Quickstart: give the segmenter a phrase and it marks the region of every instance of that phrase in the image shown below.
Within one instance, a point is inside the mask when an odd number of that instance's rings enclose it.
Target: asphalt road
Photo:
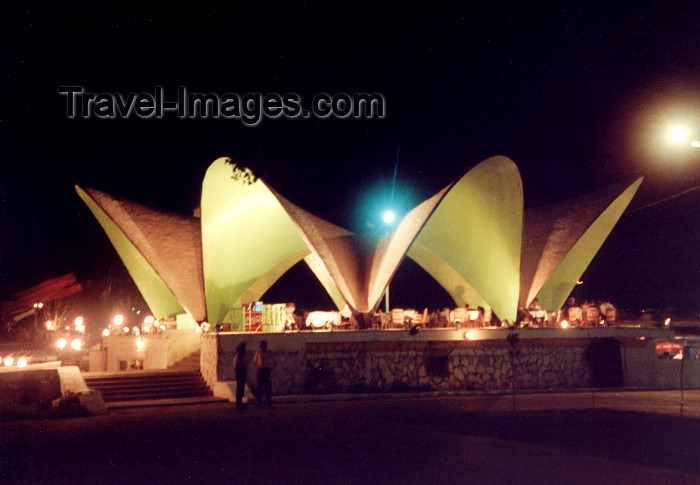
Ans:
[[[680,417],[679,392],[533,394],[516,396],[514,412],[512,396],[440,397],[278,404],[270,408],[252,407],[239,412],[231,403],[112,410],[107,416],[39,421],[22,421],[0,424],[0,483],[87,483],[91,484],[176,483],[278,484],[415,483],[512,484],[546,483],[635,484],[700,484],[700,390],[685,392],[684,417]]]

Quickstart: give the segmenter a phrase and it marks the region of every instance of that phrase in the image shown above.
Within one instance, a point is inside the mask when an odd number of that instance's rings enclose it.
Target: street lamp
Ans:
[[[687,125],[680,125],[671,125],[668,129],[666,136],[667,141],[673,145],[686,146],[690,145],[691,147],[700,148],[700,140],[691,139],[691,131]]]
[[[390,209],[385,211],[382,217],[383,222],[387,225],[386,240],[385,244],[388,246],[389,240],[389,227],[394,223],[395,219],[395,213]],[[389,297],[389,285],[388,283],[385,292],[385,310],[388,315],[390,310]]]
[[[79,316],[75,318],[75,330],[80,333],[85,333],[85,331],[84,320],[82,316]]]
[[[384,212],[383,217],[382,217],[385,224],[390,225],[395,221],[395,215],[393,211],[389,210],[388,210]]]

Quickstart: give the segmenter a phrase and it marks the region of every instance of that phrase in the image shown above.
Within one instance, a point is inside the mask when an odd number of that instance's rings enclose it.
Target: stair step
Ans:
[[[86,381],[88,386],[99,387],[137,387],[152,386],[150,387],[159,386],[177,386],[197,384],[204,381],[201,379],[178,379],[162,380],[156,379],[150,380],[146,379],[142,380],[130,380],[125,382],[113,381]]]
[[[165,393],[157,392],[147,393],[129,394],[125,393],[121,394],[115,394],[107,396],[102,395],[105,402],[133,401],[136,400],[147,400],[170,399],[186,397],[212,396],[213,394],[210,392],[205,392],[183,391],[181,392],[171,392]]]
[[[199,388],[208,388],[205,383],[196,382],[185,385],[158,386],[154,385],[128,386],[100,386],[90,385],[89,387],[104,393],[125,392],[138,392],[156,389],[165,391],[166,390],[188,389]]]
[[[110,396],[120,394],[152,394],[157,393],[161,394],[172,393],[191,392],[206,393],[211,392],[209,388],[205,386],[193,387],[183,388],[164,389],[154,388],[133,390],[129,389],[109,390],[99,391],[105,396]]]
[[[173,399],[186,397],[213,396],[212,392],[202,377],[200,371],[131,371],[121,374],[117,373],[84,375],[84,379],[88,387],[100,391],[105,402],[111,402],[141,400]]]

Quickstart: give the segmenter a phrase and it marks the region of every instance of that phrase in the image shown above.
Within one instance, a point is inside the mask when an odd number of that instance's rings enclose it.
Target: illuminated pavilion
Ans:
[[[553,310],[560,308],[630,202],[641,183],[641,178],[628,186],[613,186],[580,198],[544,208],[524,211],[522,182],[516,165],[509,158],[498,156],[483,161],[460,178],[408,212],[390,235],[379,238],[351,232],[317,217],[284,198],[262,180],[237,167],[227,158],[219,158],[208,168],[203,183],[200,218],[167,213],[91,189],[75,187],[104,230],[157,319],[187,312],[197,322],[221,323],[231,310],[257,300],[289,269],[303,258],[340,310],[347,305],[366,326],[403,258],[412,258],[446,290],[458,306],[490,307],[501,320],[515,321],[518,309],[529,304],[536,296],[544,309]]]

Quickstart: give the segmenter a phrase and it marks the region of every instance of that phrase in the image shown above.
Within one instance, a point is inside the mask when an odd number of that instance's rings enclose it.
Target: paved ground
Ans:
[[[252,407],[241,412],[228,403],[112,410],[107,416],[0,424],[0,483],[225,483],[229,484],[286,483],[425,483],[526,484],[530,483],[651,484],[700,484],[700,389],[685,393],[684,418],[679,415],[679,392],[595,393],[582,393],[518,395],[514,412],[512,396],[439,397],[277,404],[271,408]]]

